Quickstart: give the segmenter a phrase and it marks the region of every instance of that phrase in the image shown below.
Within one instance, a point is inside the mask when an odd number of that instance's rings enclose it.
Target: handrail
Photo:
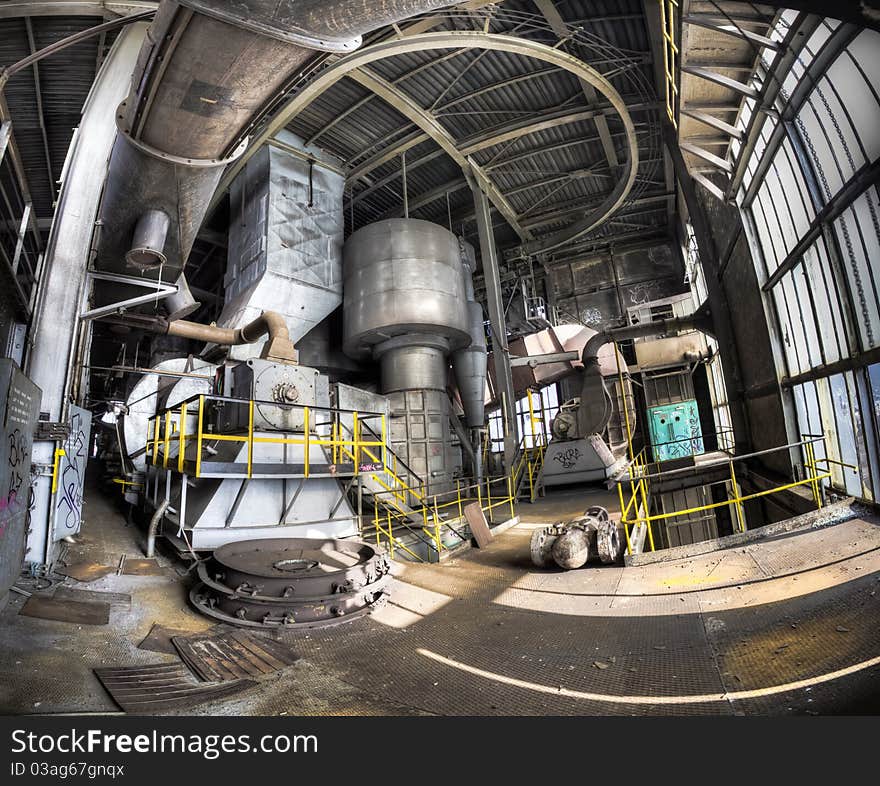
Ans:
[[[818,463],[836,463],[853,469],[857,468],[834,459],[816,458],[814,445],[818,442],[825,443],[824,436],[805,434],[800,441],[776,447],[729,458],[721,462],[712,462],[700,465],[700,469],[727,465],[730,474],[729,478],[732,494],[725,500],[673,511],[651,514],[649,506],[650,494],[650,481],[679,474],[683,471],[692,471],[694,467],[655,473],[642,473],[646,466],[645,448],[634,458],[629,469],[629,478],[617,482],[621,511],[621,522],[624,527],[628,553],[633,554],[629,527],[646,526],[652,550],[654,550],[651,523],[713,510],[733,504],[740,533],[746,531],[743,503],[805,485],[810,486],[817,509],[822,507],[822,481],[832,477],[831,470],[820,471]],[[801,446],[804,452],[804,466],[810,473],[806,478],[777,485],[772,488],[742,495],[734,467],[735,461],[792,449]],[[623,487],[626,482],[630,484],[630,496],[627,502],[624,496]],[[636,516],[629,515],[634,508]],[[638,514],[643,507],[643,515]]]
[[[718,461],[701,463],[696,468],[701,470],[727,464],[730,460],[735,462],[792,449],[801,446],[825,440],[823,436],[817,438],[795,442],[773,448],[737,455],[727,459],[722,459]],[[690,466],[672,470],[667,470],[650,474],[645,476],[648,479],[654,479],[662,477],[667,477],[678,474],[686,474],[694,470],[695,466]]]

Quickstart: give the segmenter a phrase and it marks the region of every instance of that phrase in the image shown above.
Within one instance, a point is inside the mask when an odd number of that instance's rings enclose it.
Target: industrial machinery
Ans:
[[[629,418],[628,428],[635,429],[635,411],[632,399],[632,392],[626,364],[614,344],[604,344],[599,351],[602,355],[596,358],[597,369],[596,380],[586,396],[575,397],[564,402],[551,425],[551,438],[544,457],[542,480],[544,486],[601,481],[613,476],[626,464],[626,419]],[[588,329],[584,347],[595,338],[597,332]]]
[[[461,466],[461,449],[472,458],[484,420],[486,348],[482,311],[473,294],[474,249],[447,230],[431,222],[399,219],[367,225],[342,244],[342,179],[336,162],[287,134],[284,149],[269,147],[249,161],[232,186],[225,306],[215,327],[182,320],[128,318],[157,332],[203,342],[202,358],[166,358],[132,388],[118,430],[128,465],[128,497],[144,505],[151,519],[148,551],[160,533],[184,553],[216,549],[240,540],[294,538],[347,538],[358,534],[358,510],[365,496],[407,513],[412,489],[435,495],[452,488],[454,467]],[[363,387],[334,381],[320,369],[340,366],[319,341],[308,347],[315,366],[301,365],[295,343],[326,323],[342,304],[343,350],[362,368]],[[451,367],[464,413],[464,425],[455,421],[448,391]],[[388,503],[388,490],[399,486],[408,490]]]
[[[380,607],[387,598],[385,589],[390,573],[390,564],[385,554],[374,547],[357,540],[286,538],[236,542],[217,549],[209,561],[198,564],[199,583],[190,593],[193,604],[205,614],[226,623],[246,627],[287,627],[306,628],[325,627],[358,618]]]
[[[587,509],[584,515],[568,521],[562,521],[550,526],[534,530],[530,542],[530,554],[533,565],[543,568],[553,563],[566,570],[581,568],[595,555],[604,565],[616,562],[621,554],[621,542],[617,524],[609,518],[608,512],[604,507],[594,506]]]
[[[469,425],[481,426],[485,375],[485,343],[480,306],[474,302],[472,282],[473,257],[450,231],[430,222],[413,219],[392,219],[367,225],[351,235],[344,246],[344,351],[352,358],[377,360],[381,366],[381,389],[391,402],[390,440],[392,447],[425,482],[428,493],[441,493],[451,488],[453,459],[451,454],[450,401],[446,391],[450,353],[454,354],[463,403]]]

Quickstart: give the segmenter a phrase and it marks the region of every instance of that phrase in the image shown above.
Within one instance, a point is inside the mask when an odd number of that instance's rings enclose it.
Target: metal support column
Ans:
[[[678,143],[676,128],[670,123],[663,122],[664,140],[670,155],[677,180],[686,204],[697,245],[707,287],[707,300],[711,314],[724,375],[727,397],[737,452],[747,452],[750,440],[742,397],[742,385],[737,348],[731,325],[730,312],[719,271],[720,265],[711,230],[695,191],[694,182],[689,173]]]
[[[41,408],[51,422],[67,422],[69,415],[69,390],[76,375],[77,339],[80,332],[79,315],[86,297],[88,261],[92,244],[92,237],[109,156],[116,134],[116,109],[128,92],[135,64],[148,24],[138,23],[129,26],[121,32],[96,79],[83,111],[80,127],[72,145],[45,256],[43,282],[40,288],[33,321],[33,346],[28,359],[28,375],[42,390]],[[42,476],[36,480],[25,561],[33,564],[52,563],[55,558],[55,504],[48,477]],[[51,465],[56,443],[52,441],[34,441],[33,463]]]
[[[475,213],[479,236],[482,267],[487,295],[487,303],[492,333],[493,358],[496,378],[502,404],[504,431],[504,456],[505,468],[508,472],[512,468],[519,441],[517,416],[509,349],[501,288],[498,258],[494,240],[489,199],[468,173],[466,176],[474,198]]]

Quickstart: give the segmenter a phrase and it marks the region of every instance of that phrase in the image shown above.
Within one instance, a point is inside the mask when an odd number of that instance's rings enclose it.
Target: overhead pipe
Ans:
[[[360,47],[362,33],[450,4],[448,0],[239,0],[233,3],[216,0],[162,0],[139,56],[129,95],[116,112],[117,131],[99,216],[102,227],[95,260],[96,269],[130,274],[133,268],[144,277],[168,281],[180,276],[224,168],[244,152],[249,131],[266,110],[304,74],[307,63],[319,53],[343,53]]]
[[[260,357],[287,362],[296,362],[297,353],[290,339],[287,325],[282,315],[272,311],[264,311],[262,315],[241,328],[224,328],[180,319],[168,322],[159,321],[155,324],[163,327],[166,334],[203,342],[229,346],[255,343],[265,335],[269,337],[262,350]]]

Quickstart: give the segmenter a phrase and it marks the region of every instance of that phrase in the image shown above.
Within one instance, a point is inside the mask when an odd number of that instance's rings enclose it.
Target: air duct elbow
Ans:
[[[241,328],[224,328],[192,322],[180,319],[165,323],[165,332],[169,335],[180,336],[191,340],[228,346],[254,343],[267,334],[268,340],[262,349],[261,358],[291,363],[297,361],[297,353],[290,339],[287,326],[282,316],[276,312],[266,311],[258,318]]]

